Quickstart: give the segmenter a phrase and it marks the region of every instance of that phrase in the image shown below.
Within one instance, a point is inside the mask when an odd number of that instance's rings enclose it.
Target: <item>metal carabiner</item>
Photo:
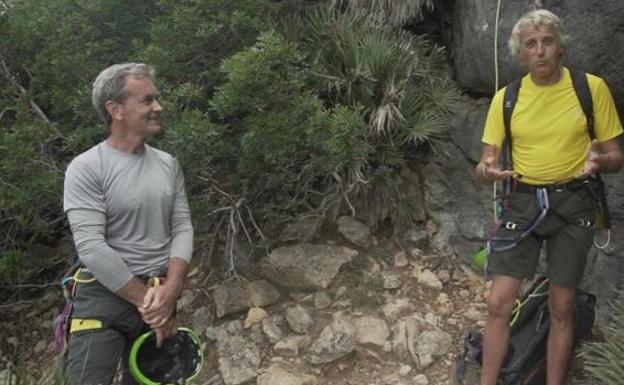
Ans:
[[[588,228],[592,226],[592,222],[591,221],[580,218],[578,218],[578,224],[579,226]]]
[[[505,228],[508,230],[517,230],[518,228],[518,224],[510,221],[508,221],[507,223],[506,221]]]

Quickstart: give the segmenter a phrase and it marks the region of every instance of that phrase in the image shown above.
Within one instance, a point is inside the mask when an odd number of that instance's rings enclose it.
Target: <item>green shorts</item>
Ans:
[[[581,282],[587,259],[587,254],[593,242],[596,213],[596,204],[588,187],[583,187],[576,189],[548,193],[549,209],[544,219],[527,238],[520,240],[512,249],[501,251],[492,250],[488,260],[488,271],[495,275],[504,275],[521,279],[534,277],[542,245],[546,242],[547,252],[547,275],[553,283],[566,287],[576,287]],[[496,231],[495,238],[519,239],[521,235],[533,222],[539,214],[538,204],[536,194],[512,192],[504,210],[500,228]]]

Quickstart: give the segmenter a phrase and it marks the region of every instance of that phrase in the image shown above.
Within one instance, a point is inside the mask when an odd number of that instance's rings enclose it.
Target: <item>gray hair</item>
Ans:
[[[107,127],[111,127],[112,119],[106,108],[106,102],[111,101],[119,103],[123,103],[127,97],[127,93],[125,89],[126,79],[129,76],[144,77],[154,81],[155,73],[154,69],[149,65],[141,63],[124,63],[113,65],[105,69],[98,75],[93,84],[92,91],[92,103],[98,115],[105,123]]]
[[[518,57],[520,50],[520,33],[522,29],[528,26],[535,28],[545,27],[549,28],[557,35],[559,40],[562,45],[567,40],[567,36],[564,33],[564,28],[561,19],[553,13],[544,9],[538,9],[527,13],[518,20],[512,30],[511,36],[508,42],[508,46],[513,56]]]

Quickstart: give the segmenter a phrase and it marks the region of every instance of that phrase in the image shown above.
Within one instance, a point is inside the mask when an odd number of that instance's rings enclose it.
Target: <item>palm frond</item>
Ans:
[[[345,7],[352,10],[359,10],[374,16],[379,22],[386,23],[392,26],[399,26],[412,19],[421,20],[425,12],[433,10],[433,0],[332,0],[331,3],[333,7]]]

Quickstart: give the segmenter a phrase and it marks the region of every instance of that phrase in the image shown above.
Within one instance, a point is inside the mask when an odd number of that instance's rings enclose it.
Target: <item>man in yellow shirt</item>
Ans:
[[[542,245],[547,245],[547,274],[550,280],[549,298],[550,326],[547,348],[547,385],[563,385],[573,344],[575,299],[576,289],[582,278],[588,252],[593,240],[595,216],[595,202],[590,193],[588,179],[598,173],[618,172],[622,165],[622,155],[619,144],[622,128],[611,94],[603,80],[591,74],[586,74],[592,97],[595,120],[595,140],[590,139],[586,118],[575,92],[569,70],[561,65],[564,35],[560,18],[546,10],[537,10],[528,13],[519,19],[513,29],[509,44],[511,50],[520,60],[529,72],[522,80],[516,104],[510,120],[513,170],[502,170],[499,163],[505,132],[503,113],[504,88],[497,92],[491,103],[482,139],[484,145],[481,158],[475,169],[477,180],[484,182],[513,178],[511,192],[506,203],[501,226],[495,237],[499,239],[516,239],[507,247],[493,248],[489,260],[489,268],[494,277],[487,301],[488,318],[484,334],[481,385],[495,385],[508,347],[510,317],[522,279],[533,277]],[[526,237],[520,235],[528,229]]]

